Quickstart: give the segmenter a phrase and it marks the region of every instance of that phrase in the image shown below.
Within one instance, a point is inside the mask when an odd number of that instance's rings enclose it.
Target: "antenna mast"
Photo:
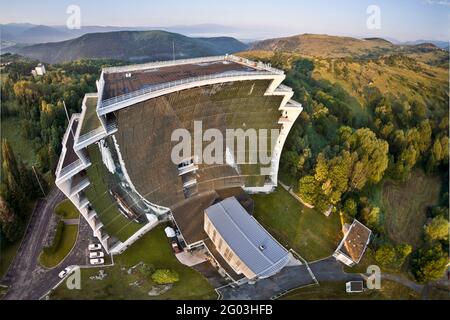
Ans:
[[[172,41],[173,47],[173,60],[175,63],[175,50],[174,41]]]

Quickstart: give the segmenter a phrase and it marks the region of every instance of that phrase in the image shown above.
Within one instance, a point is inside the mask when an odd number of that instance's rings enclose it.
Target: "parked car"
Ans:
[[[95,265],[99,265],[104,263],[104,259],[102,258],[97,258],[93,259],[90,259],[90,264]]]
[[[182,251],[179,246],[177,241],[172,241],[171,246],[172,244],[172,248],[175,254],[182,252]]]
[[[58,274],[59,278],[63,279],[65,277],[73,270],[74,266],[71,266],[67,267]]]
[[[101,251],[97,251],[93,252],[90,252],[89,254],[89,258],[100,258],[104,257],[104,253]]]
[[[93,251],[100,250],[102,248],[101,244],[97,243],[93,244],[89,244],[88,249],[90,250],[88,251]]]

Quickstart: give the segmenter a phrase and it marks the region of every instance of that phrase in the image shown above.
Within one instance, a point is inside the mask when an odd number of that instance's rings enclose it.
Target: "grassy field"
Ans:
[[[435,92],[437,88],[441,88],[444,93],[448,85],[448,70],[430,66],[421,63],[419,71],[404,65],[394,66],[389,65],[380,60],[377,61],[357,62],[333,61],[319,60],[316,65],[313,75],[314,79],[324,79],[334,83],[340,84],[344,89],[358,100],[364,106],[364,87],[373,87],[378,88],[383,95],[392,95],[397,97],[406,96],[411,100],[415,100],[426,104],[425,98],[429,98],[429,94]],[[343,69],[347,70],[347,77],[341,74]],[[341,73],[336,72],[340,69]]]
[[[97,98],[88,98],[86,102],[86,108],[87,108],[84,120],[82,124],[82,126],[80,130],[80,136],[98,128],[102,125],[101,124],[96,112],[96,110]]]
[[[439,198],[440,187],[441,183],[438,177],[432,177],[426,176],[424,172],[416,170],[406,182],[402,184],[398,184],[391,182],[386,182],[383,187],[382,193],[383,197],[383,206],[385,210],[385,225],[387,233],[392,240],[398,243],[408,243],[415,247],[421,246],[423,227],[426,221],[426,208],[431,205],[436,204]]]
[[[39,257],[39,263],[43,266],[49,268],[55,267],[57,265],[64,259],[71,250],[75,244],[78,232],[78,225],[64,225],[64,226],[60,242],[55,253],[51,254],[47,254],[43,251]]]
[[[26,164],[31,166],[36,163],[36,153],[34,149],[33,143],[29,140],[23,138],[20,133],[21,121],[17,118],[4,118],[3,116],[1,123],[1,138],[4,138],[8,140],[15,154],[19,155]]]
[[[381,284],[381,290],[368,290],[362,293],[346,293],[345,288],[345,282],[340,281],[336,282],[323,282],[318,286],[314,286],[302,288],[293,291],[282,298],[284,300],[315,300],[324,299],[347,300],[351,299],[354,300],[413,300],[421,298],[416,292],[398,283],[386,280],[383,280]]]
[[[255,202],[255,211],[254,216],[279,242],[289,248],[292,248],[309,261],[320,259],[331,255],[342,237],[340,221],[338,214],[333,214],[327,217],[322,214],[303,206],[285,190],[279,186],[276,191],[267,195],[254,195],[253,198]]]
[[[118,238],[119,240],[124,241],[140,229],[145,224],[140,224],[127,219],[120,213],[116,203],[109,194],[106,180],[108,173],[101,160],[101,155],[97,145],[94,144],[88,147],[89,155],[92,165],[86,170],[91,184],[85,191],[86,195],[102,222],[107,233]]]
[[[61,216],[62,219],[75,219],[79,218],[79,212],[70,200],[65,200],[60,203],[59,203],[55,209],[55,213],[60,216]]]
[[[159,299],[216,299],[217,297],[214,290],[202,275],[198,273],[193,269],[180,264],[173,253],[168,240],[163,231],[164,226],[159,226],[152,230],[134,244],[122,254],[114,258],[115,262],[115,266],[107,268],[103,268],[108,277],[102,280],[92,280],[88,277],[98,274],[99,268],[82,269],[82,275],[81,290],[69,290],[64,286],[58,287],[51,295],[51,299],[86,299],[90,300],[97,299]],[[128,273],[129,268],[140,262],[153,266],[157,269],[164,268],[175,270],[179,275],[180,280],[167,292],[159,296],[152,297],[147,294],[154,285],[149,275],[145,275],[138,272]]]

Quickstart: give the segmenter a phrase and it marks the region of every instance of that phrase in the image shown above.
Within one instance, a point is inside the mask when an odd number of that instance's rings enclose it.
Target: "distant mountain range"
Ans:
[[[394,44],[387,40],[380,38],[372,38],[360,39],[348,37],[312,34],[303,34],[295,36],[263,40],[252,44],[250,50],[257,51],[277,51],[295,53],[300,55],[313,57],[334,58],[350,57],[371,58],[377,57],[383,55],[400,53],[410,55],[427,52],[431,53],[429,58],[437,61],[427,61],[430,62],[436,62],[448,60],[448,52],[431,43],[409,44]]]
[[[242,37],[246,39],[263,39],[268,37],[261,36],[260,30],[250,29],[245,29],[237,27],[217,24],[176,25],[163,27],[159,26],[154,27],[150,26],[132,27],[102,26],[84,26],[80,29],[68,29],[65,25],[57,26],[52,26],[38,25],[26,23],[11,23],[7,24],[0,24],[1,41],[3,42],[1,47],[4,48],[6,43],[7,45],[16,44],[31,44],[62,41],[76,38],[89,33],[94,33],[124,31],[138,31],[161,30],[175,33],[179,33],[187,36],[196,37],[231,35],[239,39]],[[425,43],[431,43],[443,49],[448,49],[449,45],[448,41],[426,40],[419,40],[406,42],[402,42],[392,38],[384,38],[394,44],[405,45],[413,45]],[[255,35],[260,33],[260,36]]]
[[[249,45],[243,43],[232,37],[193,37],[180,34],[217,34],[236,33],[237,28],[211,24],[205,24],[189,26],[183,25],[169,27],[173,32],[158,30],[142,30],[146,27],[127,28],[104,26],[90,26],[77,30],[71,30],[63,26],[48,26],[28,24],[0,24],[2,52],[10,52],[48,63],[55,63],[85,58],[109,58],[139,62],[172,59],[174,52],[176,58],[193,57],[231,53],[247,50],[272,52],[277,51],[290,52],[305,56],[334,58],[347,57],[373,58],[382,55],[400,53],[412,56],[419,55],[423,62],[436,65],[441,65],[448,62],[448,44],[443,41],[432,41],[420,40],[412,42],[403,43],[394,39],[370,38],[363,39],[350,37],[310,34],[304,34],[287,37],[276,38],[253,42]]]
[[[55,42],[73,39],[89,33],[98,33],[124,31],[138,31],[161,30],[170,32],[179,33],[189,36],[198,36],[210,34],[230,34],[237,31],[237,28],[215,24],[182,25],[178,25],[165,27],[126,27],[104,26],[84,26],[79,29],[69,29],[65,26],[53,26],[37,25],[25,23],[13,23],[9,24],[0,24],[1,41],[18,44],[33,44],[51,42]]]
[[[159,31],[125,31],[94,33],[90,33],[74,39],[58,42],[53,42],[24,46],[9,47],[5,51],[17,53],[26,57],[49,63],[56,63],[70,61],[85,58],[108,58],[133,61],[137,62],[172,59],[175,53],[175,58],[181,58],[218,55],[246,50],[248,46],[232,37],[191,38],[180,34],[157,30]]]

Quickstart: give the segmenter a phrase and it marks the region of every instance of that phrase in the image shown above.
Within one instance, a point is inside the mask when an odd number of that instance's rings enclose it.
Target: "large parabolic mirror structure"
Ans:
[[[95,235],[107,251],[113,254],[121,253],[146,232],[162,221],[172,220],[177,224],[188,247],[193,246],[204,238],[203,221],[196,222],[196,216],[203,220],[203,210],[214,202],[216,192],[238,187],[250,192],[271,192],[277,184],[278,166],[282,149],[288,133],[302,109],[300,104],[292,100],[293,90],[282,83],[285,78],[285,73],[266,64],[230,55],[222,56],[169,61],[119,67],[104,68],[97,83],[98,92],[85,94],[81,114],[73,114],[63,140],[63,148],[56,172],[56,184],[75,205],[92,228]],[[178,141],[172,141],[172,133],[177,129],[185,129],[194,136],[195,123],[201,123],[203,132],[211,128],[219,130],[226,138],[226,129],[280,130],[274,142],[269,133],[266,141],[258,146],[264,148],[270,159],[269,163],[250,161],[243,163],[236,161],[239,152],[250,153],[250,142],[244,151],[224,145],[222,152],[226,162],[209,164],[200,161],[195,156],[187,157],[178,163],[172,162],[171,153]],[[205,147],[210,142],[204,140]]]

